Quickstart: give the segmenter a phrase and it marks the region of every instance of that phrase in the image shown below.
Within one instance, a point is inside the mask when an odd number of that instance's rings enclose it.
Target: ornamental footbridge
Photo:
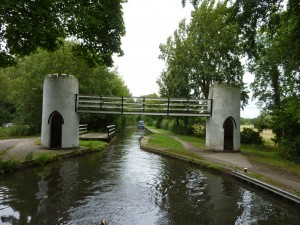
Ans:
[[[186,116],[190,117],[205,116],[211,116],[211,111],[212,103],[211,99],[190,99],[168,98],[157,98],[135,97],[122,97],[100,96],[83,95],[77,94],[76,97],[76,112],[81,113],[93,113],[110,114],[133,115],[141,115],[164,116]]]
[[[78,81],[73,75],[59,74],[50,74],[45,77],[43,89],[43,105],[42,120],[41,143],[42,147],[53,149],[63,149],[79,147],[79,113],[97,113],[108,114],[131,115],[170,116],[201,117],[206,117],[206,148],[210,150],[225,151],[223,150],[240,151],[240,89],[234,85],[222,84],[218,84],[210,86],[209,99],[189,99],[167,98],[126,97],[99,96],[79,94],[78,87]]]

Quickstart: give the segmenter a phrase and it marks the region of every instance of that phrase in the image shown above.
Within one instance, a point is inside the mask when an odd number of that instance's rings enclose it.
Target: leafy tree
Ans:
[[[160,90],[159,91],[161,96],[170,97],[176,97],[178,98],[183,97],[187,98],[191,97],[192,88],[191,83],[189,79],[188,62],[186,56],[186,47],[187,26],[184,20],[179,23],[179,28],[174,32],[174,36],[168,38],[166,44],[161,44],[160,47],[161,54],[160,54],[159,58],[165,61],[167,68],[161,74],[157,82]]]
[[[42,92],[43,82],[45,75],[55,73],[63,73],[75,75],[79,82],[79,93],[99,95],[121,95],[128,96],[130,93],[124,82],[115,71],[111,71],[105,66],[96,65],[98,66],[90,68],[84,60],[74,56],[71,49],[73,45],[69,43],[65,43],[65,47],[53,53],[50,53],[43,50],[40,50],[36,53],[24,58],[20,58],[16,66],[4,69],[0,72],[10,79],[11,90],[9,94],[10,99],[15,105],[17,112],[16,119],[21,123],[25,124],[40,125],[42,112]],[[85,121],[89,120],[90,116],[82,116]],[[104,117],[98,116],[99,119]]]
[[[161,75],[158,81],[161,95],[171,95],[175,94],[176,97],[187,97],[191,96],[208,98],[209,88],[213,83],[220,83],[224,82],[229,83],[233,82],[239,84],[243,89],[243,67],[240,62],[240,56],[241,50],[238,45],[239,41],[238,28],[235,23],[227,24],[226,22],[228,15],[227,2],[219,2],[204,0],[198,8],[193,12],[190,24],[186,24],[184,20],[180,22],[178,30],[175,31],[173,37],[169,37],[166,44],[160,46],[161,53],[160,58],[166,62],[167,69]]]
[[[77,40],[77,45],[73,46],[73,50],[79,55],[85,58],[89,64],[93,64],[103,62],[108,65],[112,65],[112,54],[115,53],[122,55],[123,53],[120,47],[121,43],[121,38],[125,33],[122,8],[122,4],[125,0],[82,0],[78,1],[68,0],[36,0],[38,1],[26,0],[21,1],[15,0],[2,0],[0,4],[0,41],[1,45],[0,52],[0,66],[3,67],[12,64],[14,56],[24,56],[34,52],[39,48],[51,51],[57,50],[64,44],[63,39],[70,38]]]
[[[273,123],[272,115],[266,111],[267,112],[260,113],[262,114],[258,116],[258,117],[253,120],[254,127],[258,129],[259,132],[261,132],[266,129],[272,129]]]
[[[14,108],[10,101],[9,101],[7,93],[8,93],[10,88],[9,83],[9,81],[7,77],[3,76],[0,75],[0,87],[6,87],[0,89],[0,126],[4,123],[13,121],[12,120],[12,116],[14,112]]]
[[[254,96],[258,99],[261,106],[270,111],[273,120],[272,127],[275,136],[275,140],[284,151],[287,157],[299,157],[299,151],[297,154],[297,147],[299,150],[299,137],[298,114],[295,110],[294,106],[298,107],[300,88],[300,64],[299,60],[300,50],[300,6],[298,0],[292,0],[284,1],[278,0],[256,1],[236,0],[231,8],[233,17],[238,23],[241,29],[244,41],[243,46],[250,60],[250,71],[255,74],[255,79],[252,85]],[[282,4],[286,3],[286,7]]]
[[[274,119],[273,128],[276,134],[280,134],[275,137],[275,142],[279,143],[279,147],[284,150],[284,156],[290,159],[295,160],[300,160],[300,114],[299,107],[300,109],[300,101],[299,96],[293,96],[287,98],[282,101],[282,108],[274,110],[274,114],[273,121]]]

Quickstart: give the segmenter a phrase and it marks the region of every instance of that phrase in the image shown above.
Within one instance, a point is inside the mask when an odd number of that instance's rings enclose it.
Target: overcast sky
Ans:
[[[156,81],[164,67],[164,61],[157,59],[160,53],[159,48],[159,43],[165,43],[168,37],[177,29],[179,21],[185,18],[189,18],[192,8],[191,4],[182,9],[181,0],[128,0],[128,2],[123,4],[124,20],[126,28],[126,36],[122,38],[122,48],[124,52],[124,57],[114,57],[115,66],[125,82],[133,96],[138,96],[150,94],[154,92],[158,94],[158,88]],[[253,103],[243,111],[241,111],[241,116],[247,118],[252,118],[258,116],[258,111]],[[245,82],[250,82],[253,78],[247,77]]]

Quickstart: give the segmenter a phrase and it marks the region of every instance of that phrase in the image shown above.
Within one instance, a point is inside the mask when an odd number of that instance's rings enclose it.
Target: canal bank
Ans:
[[[185,141],[184,141],[179,138],[168,134],[164,134],[173,138],[177,141],[180,142],[186,151],[193,154],[189,154],[174,152],[170,149],[166,148],[160,148],[151,146],[148,141],[151,136],[148,136],[141,138],[140,143],[141,148],[145,150],[155,152],[161,154],[170,156],[190,162],[196,163],[203,166],[210,168],[216,169],[230,174],[234,171],[239,172],[247,176],[252,177],[258,178],[262,179],[266,186],[271,185],[283,190],[283,192],[287,192],[294,196],[296,200],[296,203],[300,201],[299,197],[300,191],[300,180],[297,174],[291,174],[281,170],[275,169],[271,166],[254,164],[250,162],[244,154],[240,153],[229,153],[209,151],[202,150]],[[152,133],[158,131],[147,128]],[[249,183],[249,178],[248,180],[244,180]]]
[[[47,163],[63,159],[82,155],[86,154],[100,151],[108,148],[108,143],[104,142],[95,146],[88,141],[82,146],[78,148],[70,149],[61,149],[51,150],[43,148],[38,144],[39,140],[38,136],[33,138],[25,138],[4,140],[0,140],[0,145],[7,147],[0,150],[0,161],[2,161],[2,169],[0,166],[0,175],[5,173],[37,166],[41,166]]]

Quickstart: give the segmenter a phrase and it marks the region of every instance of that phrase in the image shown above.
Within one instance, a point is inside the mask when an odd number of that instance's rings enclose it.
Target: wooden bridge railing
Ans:
[[[164,98],[157,98],[135,97],[111,97],[99,96],[79,95],[79,93],[76,97],[76,112],[98,113],[111,114],[118,114],[141,115],[158,115],[181,116],[211,116],[212,99],[186,99]]]
[[[79,134],[87,133],[87,130],[88,124],[80,124],[79,127]]]
[[[108,126],[107,127],[107,131],[109,141],[114,135],[115,133],[115,125],[110,125]]]

